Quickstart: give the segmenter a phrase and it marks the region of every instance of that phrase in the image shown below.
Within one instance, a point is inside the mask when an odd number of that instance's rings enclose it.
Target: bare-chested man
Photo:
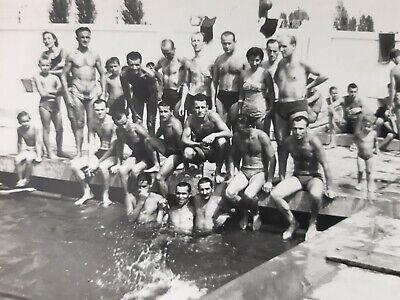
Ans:
[[[290,210],[289,205],[284,198],[301,190],[309,191],[311,202],[311,213],[310,224],[306,236],[306,240],[310,239],[317,233],[316,222],[324,190],[324,184],[322,176],[319,172],[319,164],[323,166],[326,182],[326,196],[334,198],[335,194],[332,190],[332,175],[325,152],[321,143],[317,137],[308,132],[308,116],[306,112],[298,112],[292,116],[292,128],[293,134],[286,139],[283,145],[284,149],[288,151],[292,157],[294,162],[294,171],[293,176],[282,181],[271,191],[271,197],[274,201],[278,209],[282,212],[289,223],[289,227],[283,234],[283,239],[290,239],[298,226],[298,224]]]
[[[75,31],[78,44],[78,48],[67,55],[65,65],[61,77],[61,82],[66,95],[65,97],[68,109],[74,112],[68,116],[75,116],[75,120],[71,122],[75,137],[77,149],[77,157],[81,156],[82,152],[83,136],[83,131],[85,123],[85,110],[87,124],[90,124],[93,114],[93,102],[98,99],[100,95],[100,99],[105,99],[105,90],[106,80],[99,55],[88,48],[91,38],[91,32],[89,28],[85,27],[80,27]],[[102,89],[101,95],[97,90],[96,69],[100,76],[100,82]],[[70,91],[68,90],[67,77],[71,72],[72,76],[72,85]]]
[[[234,202],[239,203],[243,211],[243,216],[240,223],[241,229],[246,229],[249,219],[249,211],[253,220],[252,225],[253,230],[258,230],[261,224],[258,208],[257,194],[262,189],[269,194],[272,188],[272,182],[275,170],[276,160],[273,147],[267,134],[261,130],[255,128],[255,119],[250,117],[242,116],[237,119],[237,130],[234,134],[230,151],[232,165],[230,167],[236,169],[235,175],[229,183],[225,193],[226,197]],[[237,194],[243,190],[244,191],[242,198]]]
[[[179,101],[175,110],[178,114],[178,118],[182,118],[184,116],[185,110],[190,114],[193,112],[194,96],[198,94],[204,94],[207,100],[207,104],[211,110],[216,110],[214,101],[211,97],[211,86],[212,76],[211,71],[213,62],[204,54],[204,36],[200,31],[191,35],[191,42],[195,55],[191,60],[187,60],[184,65],[186,72],[186,85],[182,91],[182,101]]]
[[[168,204],[166,199],[160,195],[150,191],[152,180],[150,174],[146,173],[140,173],[137,179],[138,183],[137,192],[137,197],[138,199],[131,215],[129,216],[131,221],[136,221],[141,224],[145,224],[153,222],[162,223],[163,219],[164,212],[167,210]]]
[[[127,54],[126,58],[128,67],[122,67],[121,79],[121,83],[124,93],[125,98],[131,110],[133,120],[135,123],[138,119],[143,120],[144,107],[146,103],[147,119],[147,129],[150,135],[154,137],[155,131],[155,125],[157,109],[157,81],[154,72],[147,68],[142,66],[142,56],[139,52],[133,51]]]
[[[390,104],[394,113],[395,113],[396,117],[397,132],[400,140],[400,64],[399,66],[400,60],[400,50],[396,49],[392,49],[389,55],[390,59],[395,63],[395,66],[391,69],[390,74],[390,81],[391,87],[389,97],[390,95]]]
[[[150,140],[151,145],[160,153],[167,158],[161,167],[156,177],[156,181],[159,185],[161,194],[165,197],[169,194],[168,185],[166,181],[170,175],[183,160],[182,151],[182,144],[181,139],[183,130],[181,122],[173,115],[169,103],[162,102],[158,104],[160,120],[160,126],[157,131],[156,136]],[[160,139],[162,135],[164,139]]]
[[[245,65],[243,61],[235,51],[236,42],[234,33],[230,31],[224,31],[221,36],[221,43],[224,53],[217,57],[213,66],[212,73],[211,97],[216,105],[216,111],[225,121],[227,113],[229,113],[231,106],[239,100],[240,82],[240,78],[241,72],[245,69]]]
[[[161,43],[161,50],[164,56],[164,57],[159,60],[155,66],[155,70],[158,71],[161,69],[162,73],[162,84],[163,88],[162,97],[162,101],[170,105],[171,110],[174,110],[177,104],[181,99],[180,89],[182,88],[185,80],[185,73],[183,65],[183,60],[177,57],[175,51],[175,47],[174,42],[170,39],[164,39]]]
[[[117,127],[116,131],[117,139],[115,143],[113,143],[112,148],[115,147],[117,160],[117,164],[111,168],[111,172],[115,173],[119,172],[121,178],[121,182],[124,192],[127,214],[130,215],[133,211],[133,206],[136,205],[134,196],[128,193],[128,178],[130,174],[136,179],[139,174],[146,169],[155,165],[156,160],[153,149],[149,143],[149,135],[145,128],[140,123],[135,123],[122,112],[116,112],[112,117],[114,122]],[[131,156],[124,160],[123,157],[123,150],[125,143],[132,151]]]
[[[87,181],[98,171],[103,178],[104,188],[102,198],[104,208],[108,206],[112,203],[109,197],[109,173],[108,169],[116,163],[115,154],[109,151],[112,140],[115,134],[115,126],[111,118],[111,116],[107,115],[107,110],[106,101],[98,99],[93,104],[93,108],[95,115],[88,127],[89,127],[89,151],[87,156],[78,157],[71,161],[71,167],[83,192],[83,196],[74,203],[77,205],[81,205],[88,200],[93,198],[94,196]],[[96,134],[100,140],[100,148],[95,152],[94,146],[95,144]]]
[[[279,97],[274,109],[275,117],[275,135],[278,146],[279,174],[281,181],[285,178],[288,153],[281,149],[284,141],[290,134],[290,130],[289,117],[296,112],[307,111],[308,104],[305,98],[306,91],[326,81],[327,77],[323,76],[315,69],[301,59],[296,51],[296,38],[293,36],[281,36],[278,40],[281,53],[283,57],[279,63],[276,71],[274,79],[279,89]],[[310,74],[317,77],[308,85],[307,80]]]
[[[185,147],[183,153],[185,161],[196,163],[202,165],[206,160],[216,163],[215,179],[218,184],[224,180],[221,171],[227,152],[228,138],[232,137],[232,133],[219,115],[216,112],[208,110],[206,96],[203,94],[198,94],[194,96],[194,113],[188,117],[185,123],[182,137],[182,141]]]
[[[214,215],[216,212],[223,197],[214,194],[213,182],[209,177],[204,177],[199,180],[198,185],[198,194],[194,196],[193,201],[195,211],[195,215],[194,228],[197,232],[207,233],[211,232],[214,228]]]

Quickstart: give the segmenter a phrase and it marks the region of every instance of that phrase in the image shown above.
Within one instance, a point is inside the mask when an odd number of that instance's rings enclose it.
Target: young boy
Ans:
[[[17,148],[18,146],[18,153],[15,158],[15,163],[18,180],[16,187],[20,188],[28,185],[31,176],[32,170],[32,162],[41,162],[41,148],[42,146],[40,142],[40,131],[30,124],[31,119],[28,113],[22,110],[17,116],[17,120],[21,126],[17,129],[18,141]],[[23,141],[25,142],[27,148],[23,148]]]
[[[120,79],[120,60],[116,57],[112,57],[106,61],[106,68],[107,72],[106,85],[107,101],[107,105],[109,108],[109,114],[112,115],[117,111],[126,112],[124,113],[129,113],[129,112],[124,95],[121,84]]]
[[[368,192],[373,192],[375,189],[373,177],[373,159],[374,153],[379,154],[379,145],[376,132],[373,128],[373,122],[370,116],[364,116],[361,121],[361,125],[360,130],[355,132],[355,143],[357,144],[358,152],[357,160],[358,174],[358,183],[355,190],[361,190],[361,185],[363,173],[363,168],[362,164],[365,160],[366,177],[367,181],[367,188]]]
[[[39,59],[38,65],[40,69],[40,74],[34,77],[35,84],[40,95],[39,111],[43,129],[43,140],[47,153],[48,158],[54,158],[54,154],[51,149],[50,140],[49,142],[50,126],[51,122],[53,122],[56,132],[57,156],[65,158],[71,158],[70,156],[63,152],[62,148],[63,140],[63,130],[62,119],[60,110],[59,97],[61,95],[62,91],[61,83],[59,77],[49,72],[51,67],[51,60],[47,57],[44,56]]]

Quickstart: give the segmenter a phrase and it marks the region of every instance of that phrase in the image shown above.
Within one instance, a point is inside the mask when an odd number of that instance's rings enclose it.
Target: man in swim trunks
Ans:
[[[398,137],[400,140],[400,64],[399,66],[400,60],[400,50],[396,49],[392,49],[389,54],[390,59],[395,63],[395,66],[391,69],[390,74],[390,82],[391,86],[390,99],[390,104],[393,111],[396,116],[397,123],[396,121]]]
[[[195,213],[194,229],[198,232],[205,233],[209,233],[213,231],[214,225],[214,215],[219,207],[219,203],[222,201],[222,197],[214,194],[213,181],[207,177],[202,177],[198,182],[198,194],[194,196],[193,201],[194,205]]]
[[[272,190],[271,197],[279,210],[283,213],[285,218],[289,223],[289,227],[282,235],[285,240],[292,237],[298,225],[290,209],[289,205],[284,198],[301,190],[309,191],[311,202],[311,215],[309,227],[306,234],[306,240],[310,239],[317,233],[316,222],[324,190],[324,184],[322,176],[318,171],[320,163],[324,171],[326,182],[326,196],[334,198],[335,194],[332,190],[332,175],[324,149],[319,139],[308,131],[308,116],[306,112],[298,112],[292,116],[292,128],[293,134],[286,139],[283,145],[284,149],[289,152],[293,159],[294,165],[294,171],[293,176],[283,180]]]
[[[306,91],[326,81],[327,77],[323,76],[315,69],[301,59],[296,51],[296,46],[297,42],[295,36],[281,36],[278,41],[281,53],[283,57],[279,63],[276,71],[274,79],[279,89],[279,97],[274,110],[275,124],[275,135],[278,146],[279,176],[282,181],[285,178],[288,153],[281,149],[284,141],[290,135],[290,126],[289,117],[294,113],[307,110],[308,105],[305,96]],[[307,84],[307,80],[310,74],[316,77],[310,84]]]
[[[182,151],[182,144],[181,139],[183,130],[181,122],[173,115],[169,104],[165,102],[162,102],[158,104],[160,120],[160,126],[157,131],[156,136],[150,140],[151,145],[160,153],[167,158],[156,175],[156,181],[159,186],[161,194],[166,198],[168,194],[168,185],[166,181],[170,175],[183,160]],[[162,135],[164,139],[160,139]]]
[[[82,155],[83,133],[85,122],[85,110],[87,124],[90,124],[94,115],[93,110],[93,102],[99,98],[98,88],[97,90],[96,69],[100,76],[100,82],[102,91],[99,99],[105,99],[105,92],[106,80],[100,58],[100,56],[88,48],[91,37],[91,32],[89,28],[85,27],[80,27],[75,31],[78,44],[77,49],[68,54],[63,71],[61,75],[61,81],[65,94],[67,109],[74,111],[71,115],[75,116],[75,122],[71,121],[72,128],[75,136],[78,157]],[[72,85],[70,91],[68,89],[67,76],[72,73]]]
[[[133,51],[127,54],[126,58],[128,66],[122,68],[121,80],[121,84],[124,92],[125,98],[131,110],[133,120],[135,123],[138,119],[143,120],[144,106],[146,103],[147,119],[147,129],[150,135],[154,137],[155,131],[155,125],[157,109],[157,81],[154,72],[147,68],[142,66],[142,55],[138,52]]]
[[[135,221],[141,224],[145,224],[157,221],[158,224],[161,224],[164,213],[167,210],[168,204],[166,199],[160,195],[150,191],[152,182],[151,175],[147,173],[140,173],[137,179],[137,197],[138,199],[131,215],[129,216],[131,221]]]
[[[272,182],[276,165],[275,153],[268,135],[263,131],[255,128],[255,119],[250,117],[242,116],[237,119],[237,130],[233,137],[232,146],[230,150],[231,162],[231,170],[232,174],[236,174],[229,183],[225,192],[227,198],[239,204],[243,212],[243,216],[241,220],[240,225],[243,230],[248,226],[249,216],[249,211],[253,220],[252,225],[253,230],[258,230],[261,224],[258,208],[257,194],[262,189],[269,194],[272,188]],[[242,198],[237,194],[244,190]]]
[[[175,51],[175,47],[174,42],[170,39],[164,39],[161,43],[161,50],[164,56],[164,57],[159,60],[155,66],[155,70],[158,71],[161,69],[162,73],[162,84],[163,88],[162,97],[162,101],[170,105],[172,111],[174,110],[177,104],[181,99],[181,94],[179,91],[182,87],[185,80],[185,73],[183,64],[183,60],[177,57]]]
[[[236,52],[235,49],[236,42],[234,33],[230,31],[224,31],[221,36],[221,44],[224,51],[222,55],[218,56],[214,63],[212,71],[212,77],[213,79],[211,87],[211,97],[213,98],[216,105],[216,112],[226,121],[226,115],[229,113],[231,106],[239,100],[240,78],[241,73],[245,68],[245,63]]]
[[[116,163],[115,154],[110,152],[109,151],[112,140],[115,135],[115,126],[111,116],[107,114],[107,108],[105,100],[97,99],[93,104],[93,109],[96,117],[90,121],[89,128],[89,150],[86,156],[77,157],[71,161],[71,168],[80,186],[83,193],[83,196],[75,202],[75,205],[82,205],[88,200],[93,198],[94,196],[89,186],[88,181],[97,171],[102,177],[104,185],[104,188],[102,196],[103,206],[106,207],[112,203],[109,197],[109,171],[108,169]],[[95,152],[94,148],[96,140],[96,134],[100,140],[100,148]]]
[[[206,160],[216,163],[215,179],[218,184],[224,179],[221,173],[223,164],[226,157],[228,144],[227,139],[232,138],[232,133],[219,115],[214,111],[210,111],[207,106],[206,96],[203,94],[198,94],[194,96],[194,113],[188,117],[185,123],[182,138],[182,142],[185,147],[183,153],[185,161],[195,163],[202,165]]]
[[[131,174],[135,180],[141,172],[150,167],[156,167],[156,159],[154,151],[149,142],[149,134],[141,124],[135,123],[122,112],[116,112],[112,117],[114,122],[117,127],[116,131],[117,139],[115,143],[113,143],[112,148],[116,150],[117,164],[111,168],[111,173],[119,173],[121,180],[121,184],[124,192],[127,214],[130,215],[133,211],[133,207],[136,205],[134,196],[128,192],[128,178]],[[124,160],[123,151],[125,144],[132,150],[132,155]]]
[[[185,109],[190,115],[193,111],[194,101],[194,96],[198,94],[205,94],[209,109],[216,111],[214,100],[216,100],[211,98],[211,80],[212,82],[211,72],[213,61],[206,56],[204,49],[204,36],[200,31],[191,35],[191,42],[195,55],[191,60],[185,60],[184,66],[186,73],[186,83],[183,87],[182,92],[182,100],[178,102],[175,110],[175,114],[179,119],[183,120]]]

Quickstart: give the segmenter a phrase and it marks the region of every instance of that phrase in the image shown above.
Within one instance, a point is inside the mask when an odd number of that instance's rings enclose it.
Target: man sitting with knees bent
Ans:
[[[221,173],[222,167],[227,151],[227,139],[232,136],[231,132],[220,116],[216,112],[208,110],[206,96],[202,94],[197,94],[194,98],[194,113],[188,117],[185,123],[182,139],[184,146],[184,161],[202,164],[207,160],[216,163],[215,179],[217,183],[221,183],[224,179]]]
[[[316,222],[324,189],[324,184],[322,176],[318,171],[320,163],[324,171],[326,182],[326,195],[333,198],[335,195],[332,189],[332,177],[330,168],[325,153],[323,146],[317,137],[308,132],[308,116],[306,112],[298,112],[291,117],[292,130],[293,134],[286,139],[283,145],[284,149],[292,156],[294,164],[294,171],[293,176],[282,181],[271,191],[271,197],[275,203],[278,209],[282,212],[289,223],[289,228],[283,234],[283,239],[288,239],[292,237],[298,225],[298,224],[290,210],[289,205],[284,198],[301,190],[309,191],[311,202],[311,215],[310,224],[306,234],[306,240],[310,239],[317,233]]]
[[[262,189],[266,192],[270,192],[272,188],[272,180],[275,172],[276,160],[273,147],[267,134],[261,130],[254,128],[256,119],[242,116],[237,119],[237,132],[234,133],[230,154],[232,163],[231,168],[235,167],[238,171],[240,162],[242,160],[240,171],[233,177],[228,186],[225,193],[229,199],[240,203],[243,210],[243,216],[240,223],[242,230],[247,228],[249,217],[249,210],[253,218],[252,224],[253,230],[258,230],[261,224],[256,197],[258,192]],[[244,189],[243,197],[239,198],[238,193]]]

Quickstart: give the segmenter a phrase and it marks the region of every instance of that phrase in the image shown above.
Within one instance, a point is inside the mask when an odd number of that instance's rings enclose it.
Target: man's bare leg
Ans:
[[[80,205],[84,204],[87,200],[92,199],[94,196],[87,182],[85,181],[86,177],[82,170],[81,169],[86,166],[87,166],[87,158],[75,158],[71,163],[71,168],[80,186],[83,193],[83,196],[76,201],[75,200],[75,205]]]
[[[81,157],[82,155],[82,148],[84,135],[85,115],[85,108],[81,101],[78,99],[74,98],[75,104],[75,109],[74,107],[76,119],[75,126],[76,124],[76,130],[75,134],[77,151],[77,157]]]
[[[311,200],[311,215],[308,229],[305,236],[305,240],[307,241],[311,239],[317,234],[317,230],[316,223],[319,212],[324,189],[324,183],[318,178],[314,178],[308,183],[307,188],[309,192]]]
[[[110,176],[110,167],[111,167],[115,164],[114,159],[113,157],[110,157],[100,163],[99,168],[99,174],[102,176],[103,180],[103,188],[104,186],[102,198],[104,208],[105,207],[107,207],[112,204],[112,202],[109,197]]]
[[[60,112],[59,112],[52,115],[52,120],[55,127],[56,135],[57,155],[59,157],[63,158],[67,158],[71,159],[72,157],[63,151],[63,130],[62,117]]]
[[[363,170],[363,166],[364,160],[361,158],[357,156],[357,170],[358,168],[357,177],[357,184],[355,188],[356,190],[360,191],[362,188],[362,184]]]
[[[278,113],[275,113],[275,125],[276,123],[275,132],[275,136],[278,148],[277,150],[278,158],[279,176],[281,181],[285,179],[286,173],[287,162],[289,154],[288,151],[284,150],[282,146],[285,140],[290,134],[290,130],[289,126],[288,121],[280,117]]]
[[[255,231],[259,230],[261,226],[261,219],[259,214],[258,199],[257,195],[260,190],[265,182],[265,175],[263,171],[251,177],[248,185],[244,192],[244,199],[247,203],[248,209],[251,213],[253,221],[252,228]]]
[[[282,237],[285,241],[286,240],[292,237],[294,233],[298,226],[298,224],[293,215],[290,209],[289,205],[284,198],[301,190],[302,188],[301,184],[296,177],[291,177],[282,181],[272,190],[271,195],[271,199],[273,199],[276,205],[278,210],[282,212],[285,218],[289,223],[289,227],[283,232]]]
[[[227,156],[227,152],[228,146],[227,140],[224,138],[219,138],[217,141],[218,145],[217,150],[218,150],[216,155],[217,155],[216,167],[215,176],[215,182],[218,184],[224,181],[225,179],[223,175],[222,177],[222,167]]]
[[[166,181],[166,180],[170,175],[182,161],[182,158],[179,156],[174,154],[169,156],[164,163],[156,176],[156,180],[159,185],[162,196],[167,197],[169,191],[168,190],[168,185]]]
[[[121,180],[121,184],[124,194],[125,201],[127,212],[128,215],[132,213],[133,212],[133,208],[136,203],[132,203],[135,201],[134,196],[130,193],[128,191],[128,180],[130,171],[132,170],[136,163],[136,159],[133,157],[128,157],[123,163],[119,169],[118,173],[119,173]]]

